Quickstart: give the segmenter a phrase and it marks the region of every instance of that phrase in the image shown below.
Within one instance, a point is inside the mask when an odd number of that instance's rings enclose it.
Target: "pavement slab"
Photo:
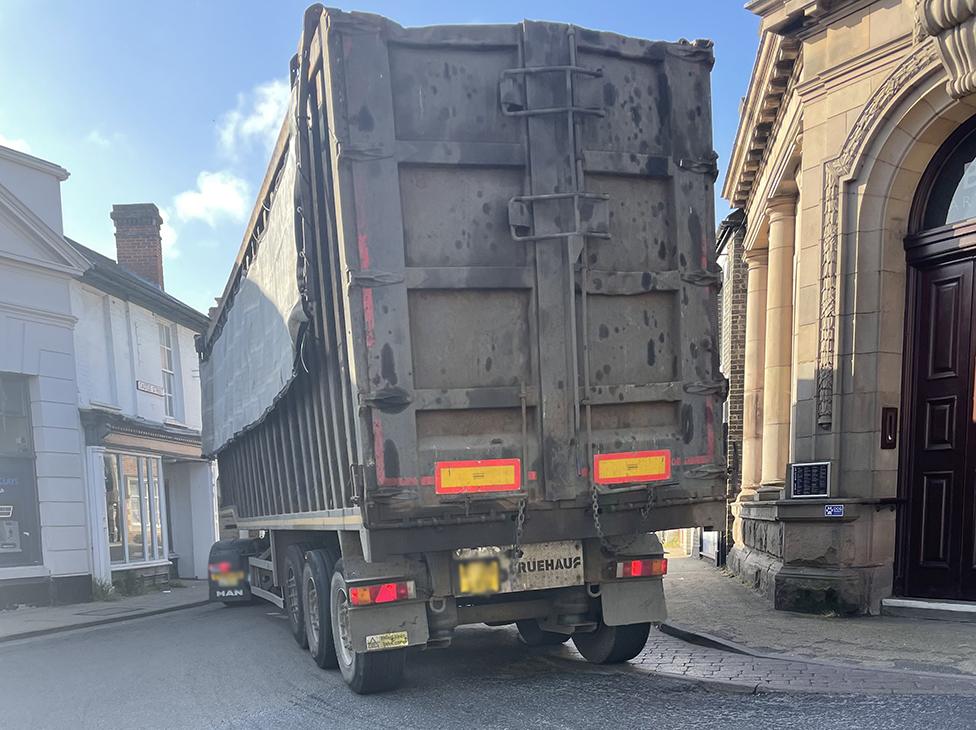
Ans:
[[[164,613],[205,604],[209,598],[209,586],[206,580],[181,580],[179,585],[163,591],[151,591],[139,596],[121,597],[112,601],[99,601],[67,605],[35,607],[29,606],[0,611],[0,642],[13,640]]]
[[[873,669],[976,675],[976,631],[972,623],[879,616],[858,616],[814,615],[774,610],[768,601],[736,578],[704,561],[693,558],[671,558],[665,584],[670,624],[733,651],[743,651],[761,656],[786,656],[827,665],[844,664]]]

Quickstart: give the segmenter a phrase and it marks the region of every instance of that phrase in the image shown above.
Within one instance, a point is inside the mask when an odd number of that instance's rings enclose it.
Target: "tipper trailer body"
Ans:
[[[209,330],[200,340],[206,450],[218,459],[222,504],[233,508],[240,530],[262,531],[263,539],[217,543],[212,560],[212,598],[229,602],[260,596],[285,607],[296,637],[322,666],[338,666],[355,690],[369,692],[395,685],[402,673],[405,646],[445,646],[459,623],[515,621],[528,644],[574,640],[590,661],[621,661],[639,651],[650,623],[664,619],[663,552],[653,530],[725,524],[727,471],[720,429],[725,383],[718,369],[717,293],[720,281],[713,246],[713,187],[716,171],[711,135],[709,76],[713,58],[709,42],[653,42],[556,23],[404,28],[382,17],[314,7],[307,11],[298,53],[291,63],[291,104],[229,282]]]

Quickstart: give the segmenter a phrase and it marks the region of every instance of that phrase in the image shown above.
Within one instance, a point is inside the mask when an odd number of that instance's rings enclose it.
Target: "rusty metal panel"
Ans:
[[[359,508],[380,552],[397,542],[380,534],[426,525],[459,526],[479,522],[504,535],[520,502],[545,519],[526,523],[527,532],[549,539],[589,537],[666,526],[724,523],[724,455],[715,431],[724,388],[717,362],[717,269],[711,244],[714,172],[709,99],[710,45],[652,42],[551,23],[406,29],[378,16],[319,9],[309,12],[293,75],[296,88],[298,193],[303,302],[310,319],[298,346],[302,368],[271,413],[241,437],[256,444],[234,477],[259,481],[243,493],[250,509],[278,514]],[[519,477],[503,486],[440,492],[434,485],[439,463],[485,464],[479,478],[516,463]],[[593,469],[597,460],[616,476],[599,480]],[[438,541],[470,539],[442,531]],[[605,524],[594,524],[594,501]]]

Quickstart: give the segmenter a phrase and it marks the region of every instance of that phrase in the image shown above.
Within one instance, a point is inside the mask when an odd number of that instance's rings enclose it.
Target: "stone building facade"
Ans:
[[[878,612],[891,598],[976,600],[976,509],[974,400],[974,262],[976,258],[976,76],[976,10],[968,0],[752,0],[746,8],[762,17],[760,44],[722,194],[745,218],[741,255],[747,271],[742,408],[742,488],[732,506],[735,523],[729,565],[784,610]],[[830,467],[793,467],[808,480],[805,490],[789,476],[788,465],[820,462]]]

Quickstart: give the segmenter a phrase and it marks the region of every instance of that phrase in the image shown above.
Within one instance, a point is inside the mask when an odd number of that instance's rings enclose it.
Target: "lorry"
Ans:
[[[550,22],[405,28],[383,17],[315,6],[307,10],[298,50],[290,65],[291,101],[240,250],[208,331],[198,339],[205,413],[204,448],[218,462],[221,500],[244,537],[217,542],[210,557],[211,599],[230,604],[264,598],[284,610],[294,637],[320,667],[338,669],[354,691],[367,694],[398,686],[410,651],[446,647],[459,624],[514,624],[528,646],[572,642],[589,663],[627,662],[643,649],[651,625],[666,618],[663,580],[668,564],[655,530],[723,525],[726,509],[724,448],[716,433],[726,386],[718,368],[717,297],[720,279],[714,253],[713,186],[717,171],[711,138],[711,42],[656,42]]]

